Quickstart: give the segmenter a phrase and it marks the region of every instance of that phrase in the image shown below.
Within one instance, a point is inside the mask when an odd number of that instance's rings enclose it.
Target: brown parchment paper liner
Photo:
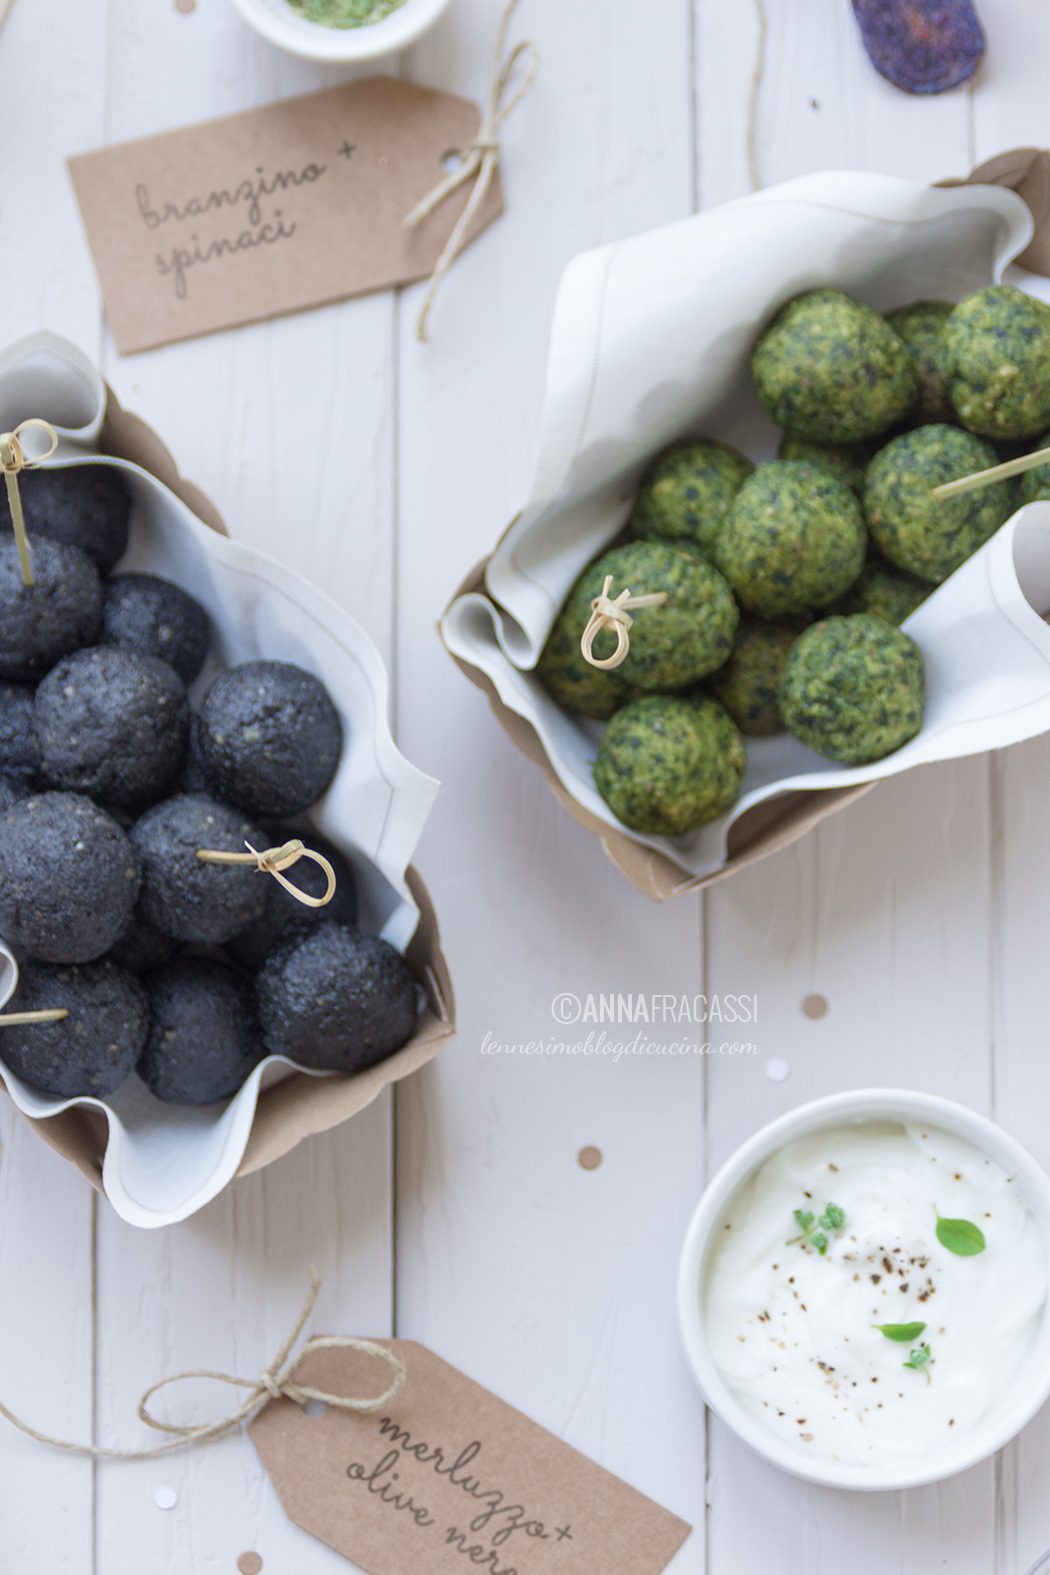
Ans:
[[[504,731],[527,758],[539,765],[552,792],[575,819],[599,838],[607,855],[637,889],[656,902],[705,889],[795,843],[817,825],[878,785],[869,783],[827,790],[790,792],[758,805],[741,816],[730,829],[726,862],[713,872],[698,876],[663,853],[644,844],[626,830],[615,829],[589,812],[563,785],[538,734],[528,721],[505,704],[487,674],[445,645],[460,671],[487,696],[491,710]],[[992,184],[1016,191],[1031,209],[1036,234],[1017,262],[1029,269],[1050,274],[1050,151],[1024,149],[998,155],[965,177],[939,181],[940,186]],[[494,552],[475,566],[456,589],[445,610],[446,615],[459,598],[475,592],[493,598],[486,574]],[[516,516],[495,545],[500,546],[518,523]]]
[[[383,1089],[414,1073],[431,1059],[455,1033],[455,1004],[451,976],[442,950],[435,909],[420,875],[410,866],[406,879],[421,916],[405,955],[419,979],[427,984],[429,1003],[410,1042],[381,1064],[356,1075],[316,1077],[295,1071],[283,1081],[261,1091],[248,1144],[236,1173],[239,1177],[261,1169],[286,1154],[305,1139],[338,1126],[371,1104]],[[97,451],[133,462],[151,473],[213,531],[230,535],[218,509],[200,488],[180,475],[171,453],[145,421],[124,409],[107,384],[107,403]],[[40,1121],[21,1114],[48,1145],[76,1167],[98,1191],[103,1192],[102,1169],[109,1127],[101,1111],[77,1106]]]

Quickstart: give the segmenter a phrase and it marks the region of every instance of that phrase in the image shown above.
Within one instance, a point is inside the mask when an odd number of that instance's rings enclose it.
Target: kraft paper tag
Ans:
[[[448,158],[469,144],[480,124],[479,108],[462,98],[380,76],[74,157],[68,163],[117,348],[123,354],[422,278],[430,273],[469,194],[469,182],[411,231],[403,222],[409,211],[446,175]],[[467,234],[471,240],[503,210],[497,177]]]
[[[414,1341],[381,1341],[400,1356],[408,1375],[400,1395],[381,1412],[363,1415],[332,1409],[315,1418],[287,1399],[269,1403],[250,1426],[251,1437],[288,1515],[297,1524],[372,1575],[461,1575],[478,1568],[490,1575],[659,1575],[690,1533],[689,1526],[564,1443]],[[296,1367],[295,1381],[336,1395],[379,1393],[390,1375],[375,1358],[349,1349],[310,1351]]]

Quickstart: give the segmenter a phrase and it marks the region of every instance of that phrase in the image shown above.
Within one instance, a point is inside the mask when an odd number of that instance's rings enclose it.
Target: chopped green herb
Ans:
[[[986,1249],[986,1240],[983,1233],[978,1226],[968,1220],[944,1218],[937,1214],[936,1236],[943,1246],[956,1255],[966,1257],[978,1255]]]
[[[801,1242],[809,1245],[821,1256],[826,1255],[829,1244],[827,1231],[839,1232],[845,1224],[845,1212],[837,1205],[829,1202],[818,1219],[812,1211],[796,1208],[792,1213],[801,1234],[789,1240],[788,1245],[793,1245]]]
[[[925,1372],[928,1383],[931,1379],[929,1368],[932,1358],[930,1345],[925,1342],[918,1347],[911,1350],[908,1360],[902,1364],[905,1368],[919,1372]]]
[[[918,1339],[927,1327],[923,1321],[901,1324],[890,1323],[872,1326],[889,1340],[901,1343],[909,1343]]]

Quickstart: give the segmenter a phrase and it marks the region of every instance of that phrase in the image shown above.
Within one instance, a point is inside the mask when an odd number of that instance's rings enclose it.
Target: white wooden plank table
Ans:
[[[389,656],[401,746],[446,784],[418,857],[437,903],[460,997],[460,1038],[426,1072],[355,1120],[231,1190],[187,1225],[148,1236],[128,1229],[4,1105],[0,1106],[0,1394],[44,1427],[67,1435],[129,1440],[138,1393],[159,1374],[199,1364],[251,1371],[277,1346],[300,1300],[308,1261],[326,1276],[317,1327],[415,1336],[695,1524],[673,1568],[682,1575],[868,1575],[1019,1575],[1049,1541],[1050,1418],[1038,1419],[1003,1457],[945,1485],[905,1495],[839,1496],[779,1477],[705,1416],[678,1349],[671,1302],[678,1242],[705,1177],[753,1127],[801,1100],[844,1087],[895,1082],[943,1091],[997,1115],[1047,1163],[1045,1012],[1050,744],[924,772],[878,790],[794,847],[701,900],[653,907],[626,885],[491,722],[484,703],[437,648],[433,623],[448,594],[526,496],[537,430],[549,316],[561,268],[575,252],[748,191],[747,124],[758,20],[744,0],[524,2],[516,26],[541,42],[544,65],[530,99],[505,128],[507,213],[457,266],[440,299],[430,348],[413,339],[419,290],[376,297],[124,360],[111,350],[62,160],[67,154],[326,84],[343,76],[277,54],[244,28],[226,0],[179,12],[171,0],[16,0],[0,38],[0,339],[49,325],[99,357],[121,400],[149,420],[240,536],[299,566],[352,607]],[[770,27],[754,144],[763,183],[834,165],[938,179],[1008,146],[1045,142],[1050,15],[1036,0],[983,0],[993,53],[977,87],[923,102],[882,83],[862,55],[847,0],[766,0]],[[258,1550],[267,1575],[337,1575],[347,1564],[288,1524],[245,1439],[157,1464],[90,1466],[0,1430],[0,1572],[12,1575],[233,1575],[241,1551]],[[553,996],[613,990],[758,994],[760,1057],[608,1063],[481,1056],[484,1035],[508,1042],[550,1034]],[[391,70],[476,97],[486,85],[497,0],[455,0],[445,22]],[[588,1172],[576,1160],[583,1145],[599,1147],[604,1163]],[[784,1083],[765,1076],[773,1056],[789,1064]],[[801,1009],[814,993],[829,1005],[817,1020]],[[167,1512],[153,1498],[162,1486],[178,1496]]]

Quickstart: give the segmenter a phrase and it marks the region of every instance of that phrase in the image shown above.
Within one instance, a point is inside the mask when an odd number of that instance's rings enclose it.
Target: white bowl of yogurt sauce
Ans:
[[[293,54],[318,61],[349,63],[371,60],[407,48],[435,23],[448,7],[450,0],[398,0],[395,6],[376,20],[352,27],[334,27],[309,19],[287,0],[233,0],[233,4],[247,23],[272,44]]]
[[[874,1089],[838,1094],[800,1107],[760,1130],[738,1150],[709,1184],[689,1225],[679,1266],[679,1322],[690,1367],[708,1404],[754,1451],[786,1471],[816,1483],[854,1490],[899,1489],[937,1481],[974,1465],[1007,1444],[1050,1398],[1050,1178],[1031,1156],[993,1122],[954,1102],[918,1092]]]

